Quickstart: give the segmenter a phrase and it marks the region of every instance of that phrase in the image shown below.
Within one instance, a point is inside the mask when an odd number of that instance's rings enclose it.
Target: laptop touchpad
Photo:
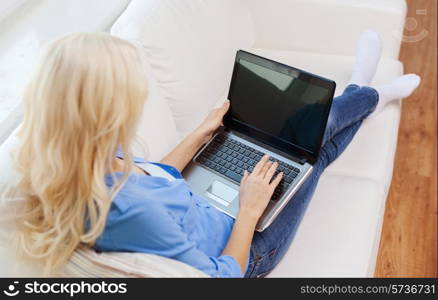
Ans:
[[[228,206],[238,195],[238,190],[236,190],[230,187],[219,181],[214,181],[205,192],[205,195],[210,198],[216,201],[225,206]]]

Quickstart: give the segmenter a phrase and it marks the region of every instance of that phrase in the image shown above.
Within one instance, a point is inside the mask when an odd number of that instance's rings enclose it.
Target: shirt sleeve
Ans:
[[[233,256],[225,255],[217,257],[207,255],[202,251],[198,249],[195,242],[189,240],[188,236],[170,213],[163,207],[152,205],[145,206],[141,205],[137,205],[124,212],[119,212],[117,218],[113,218],[111,224],[107,224],[106,230],[106,238],[98,240],[97,246],[103,251],[126,251],[150,253],[174,259],[188,264],[204,272],[212,277],[242,277],[241,267]]]

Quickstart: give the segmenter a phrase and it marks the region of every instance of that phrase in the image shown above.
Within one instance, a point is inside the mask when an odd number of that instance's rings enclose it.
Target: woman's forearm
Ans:
[[[253,237],[254,232],[258,219],[251,215],[243,213],[239,213],[237,217],[231,234],[225,249],[221,255],[229,255],[236,259],[240,266],[243,274],[245,271],[247,262],[250,248]]]
[[[183,140],[168,154],[159,162],[174,166],[176,168],[180,171],[182,171],[190,161],[199,149],[206,141],[206,136],[201,132],[195,130]]]

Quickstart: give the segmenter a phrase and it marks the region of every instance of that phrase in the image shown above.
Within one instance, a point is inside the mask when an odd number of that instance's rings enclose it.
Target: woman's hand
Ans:
[[[226,100],[221,107],[212,110],[206,118],[199,126],[195,131],[195,132],[201,136],[204,143],[206,143],[212,136],[215,131],[222,125],[223,125],[222,121],[225,114],[228,111],[230,104],[229,100]]]
[[[275,189],[283,177],[283,173],[281,172],[276,175],[274,179],[272,179],[278,165],[277,161],[273,163],[269,161],[269,156],[265,154],[255,167],[252,173],[250,173],[245,170],[240,186],[240,209],[239,213],[256,219],[257,221],[263,213],[267,206]]]

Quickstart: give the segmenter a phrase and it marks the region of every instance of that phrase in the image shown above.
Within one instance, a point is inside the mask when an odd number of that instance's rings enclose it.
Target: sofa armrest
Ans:
[[[250,0],[248,4],[254,25],[255,35],[255,43],[253,47],[269,49],[302,51],[342,55],[354,55],[357,40],[361,32],[367,29],[371,29],[380,33],[384,42],[383,57],[398,59],[399,51],[407,8],[405,0],[269,0]]]

